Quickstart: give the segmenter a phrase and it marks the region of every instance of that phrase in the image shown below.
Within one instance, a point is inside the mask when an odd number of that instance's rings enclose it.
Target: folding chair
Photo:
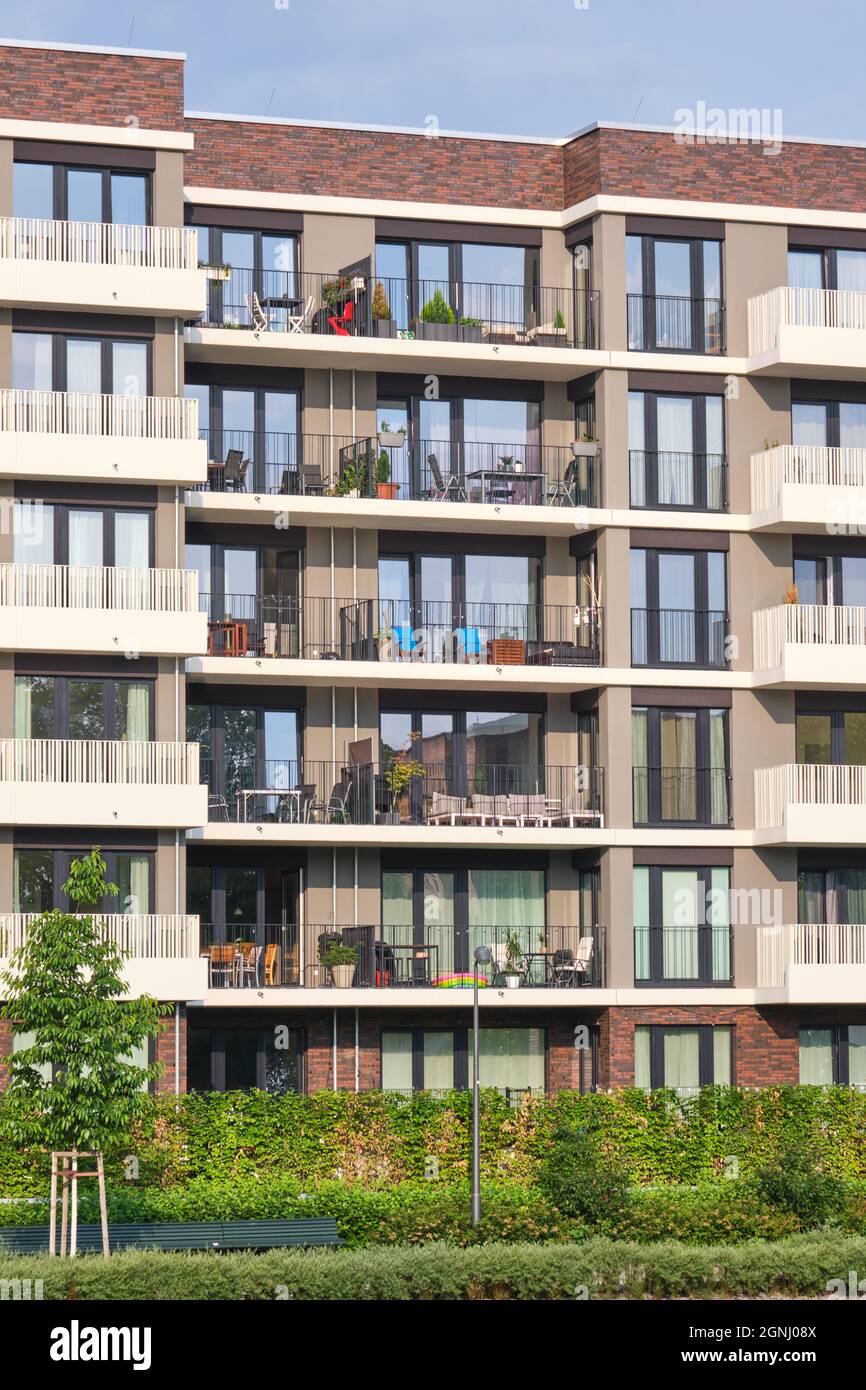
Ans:
[[[431,489],[432,498],[437,501],[456,500],[468,501],[467,496],[463,483],[457,474],[450,470],[447,480],[445,480],[436,455],[432,453],[428,455],[427,462],[433,482]]]
[[[244,294],[244,301],[252,322],[254,335],[258,337],[260,333],[269,329],[270,323],[269,316],[262,306],[256,290],[249,294]]]
[[[236,492],[245,491],[246,483],[246,477],[250,462],[244,458],[243,451],[239,449],[228,449],[223,472],[224,487],[226,491],[231,490]]]
[[[287,323],[289,334],[304,333],[311,319],[315,302],[313,296],[309,296],[306,301],[300,314],[289,314],[287,317]]]

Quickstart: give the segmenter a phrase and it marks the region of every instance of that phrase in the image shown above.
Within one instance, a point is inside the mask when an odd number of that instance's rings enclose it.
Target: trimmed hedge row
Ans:
[[[602,1151],[616,1156],[634,1183],[697,1183],[723,1178],[734,1159],[742,1176],[750,1175],[789,1150],[809,1147],[824,1171],[846,1178],[866,1178],[866,1094],[844,1087],[774,1087],[756,1091],[711,1087],[683,1100],[671,1092],[622,1091],[587,1095],[564,1093],[548,1098],[529,1098],[516,1110],[495,1092],[484,1093],[481,1136],[484,1177],[533,1184],[553,1133],[559,1126],[590,1127],[598,1136]],[[436,1158],[443,1181],[466,1179],[470,1146],[470,1095],[465,1092],[407,1097],[381,1092],[324,1092],[308,1096],[234,1092],[158,1097],[152,1103],[127,1151],[137,1158],[142,1184],[167,1188],[204,1176],[212,1180],[282,1176],[307,1184],[334,1179],[371,1186],[423,1178],[429,1156]],[[41,1195],[45,1192],[48,1158],[0,1144],[0,1195]],[[123,1155],[113,1155],[107,1170],[118,1186],[124,1181]]]
[[[569,1242],[585,1240],[594,1235],[646,1242],[674,1239],[691,1245],[738,1244],[756,1238],[772,1240],[793,1234],[804,1228],[794,1213],[774,1207],[762,1199],[751,1181],[684,1187],[636,1188],[627,1209],[593,1227],[560,1214],[538,1189],[512,1182],[484,1184],[481,1227],[476,1234],[470,1226],[470,1195],[468,1183],[405,1183],[370,1189],[357,1184],[323,1183],[304,1193],[292,1180],[266,1179],[229,1182],[198,1179],[187,1186],[168,1189],[108,1189],[109,1222],[196,1221],[334,1216],[342,1238],[353,1248],[444,1241],[461,1246],[483,1242]],[[846,1206],[834,1219],[834,1228],[843,1233],[866,1235],[866,1183],[849,1183]],[[0,1225],[46,1225],[47,1202],[0,1205]],[[80,1221],[98,1222],[95,1194],[82,1191],[79,1201]]]
[[[834,1278],[847,1281],[849,1270],[866,1268],[866,1239],[819,1236],[800,1237],[771,1243],[755,1242],[741,1247],[713,1246],[699,1250],[673,1242],[651,1246],[597,1239],[578,1245],[484,1245],[462,1250],[443,1244],[393,1249],[375,1247],[362,1251],[277,1251],[256,1255],[240,1254],[208,1255],[122,1252],[105,1261],[98,1255],[62,1262],[42,1257],[0,1257],[0,1279],[42,1279],[45,1300],[101,1300],[413,1300],[629,1298],[714,1297],[729,1295],[821,1296]]]

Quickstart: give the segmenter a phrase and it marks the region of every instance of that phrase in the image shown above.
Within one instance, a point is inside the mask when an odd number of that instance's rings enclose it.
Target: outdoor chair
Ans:
[[[346,304],[342,315],[329,315],[328,323],[333,333],[338,336],[351,336],[351,326],[354,320],[355,303],[350,299]]]
[[[432,485],[430,491],[432,499],[438,501],[458,500],[467,501],[467,496],[464,485],[458,475],[450,470],[446,480],[439,465],[436,455],[431,453],[426,460],[432,480]]]
[[[248,984],[252,986],[259,985],[259,967],[262,956],[262,948],[254,945],[252,947],[240,950],[237,961],[237,983],[241,986]]]
[[[509,794],[507,801],[508,816],[514,818],[518,825],[533,824],[537,825],[550,824],[546,800],[544,794]]]
[[[249,466],[249,460],[245,459],[241,449],[229,449],[227,453],[223,473],[224,487],[226,491],[243,492],[246,487],[246,478]]]
[[[269,316],[262,306],[257,292],[253,290],[252,294],[244,294],[244,301],[252,322],[254,334],[257,338],[264,331],[268,330],[270,326]]]
[[[305,332],[312,317],[315,302],[313,296],[309,296],[306,301],[300,313],[296,314],[288,314],[287,319],[287,325],[289,333],[296,334]]]
[[[428,824],[447,824],[456,825],[465,823],[472,818],[467,797],[433,792],[430,798],[430,804],[426,820]]]
[[[348,824],[351,820],[349,804],[353,784],[351,778],[344,778],[333,787],[326,809],[326,817],[329,823],[336,824]]]
[[[588,980],[594,949],[594,939],[590,936],[584,936],[578,941],[576,954],[569,949],[557,950],[554,954],[552,964],[552,983],[556,986],[573,986],[577,983],[585,984]]]
[[[509,812],[509,797],[505,794],[494,795],[484,794],[474,794],[472,798],[472,809],[482,826],[489,823],[502,825],[506,823],[517,824],[519,819]]]
[[[212,821],[223,821],[227,822],[229,819],[227,798],[222,794],[218,793],[210,793],[208,797],[208,819]]]

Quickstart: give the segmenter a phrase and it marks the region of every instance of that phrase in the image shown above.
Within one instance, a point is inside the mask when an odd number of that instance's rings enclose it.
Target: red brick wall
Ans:
[[[561,147],[392,133],[328,129],[189,119],[186,126],[196,137],[196,150],[185,160],[185,181],[191,185],[289,193],[544,209],[562,208],[562,154]]]
[[[135,56],[0,46],[0,118],[122,126],[133,116],[144,129],[183,131],[183,61]]]
[[[780,153],[767,153],[761,143],[682,145],[669,133],[603,129],[576,140],[564,149],[564,207],[595,193],[730,203],[759,204],[853,211],[866,211],[866,149],[800,144],[783,145]]]
[[[180,1030],[180,1091],[185,1092],[187,1088],[187,1008],[181,1003],[176,1020],[174,1008],[164,1019],[166,1026],[156,1039],[156,1060],[164,1064],[164,1069],[156,1083],[157,1094],[175,1094],[176,1028]]]

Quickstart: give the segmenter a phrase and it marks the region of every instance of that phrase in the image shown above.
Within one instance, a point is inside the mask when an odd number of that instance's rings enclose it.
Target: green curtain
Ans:
[[[634,1041],[635,1065],[635,1086],[641,1089],[650,1090],[652,1085],[651,1068],[651,1028],[647,1026],[639,1026],[635,1028]]]
[[[479,1035],[480,1084],[484,1087],[514,1090],[532,1089],[540,1091],[544,1089],[544,1034],[541,1028],[480,1028]],[[473,1084],[472,1058],[470,1053],[469,1066],[469,1081]]]
[[[731,1085],[731,1029],[726,1026],[718,1026],[713,1028],[713,1084],[718,1085]]]
[[[728,796],[726,771],[725,728],[725,713],[721,711],[710,711],[711,822],[715,825],[727,825],[729,820]]]
[[[454,1054],[453,1031],[425,1031],[423,1035],[424,1089],[441,1091],[453,1089],[454,1083]]]
[[[504,945],[508,931],[515,931],[524,949],[538,948],[543,944],[545,922],[544,871],[503,869],[483,870],[469,869],[469,924],[468,929],[469,959],[473,961],[475,948],[480,945]]]
[[[28,739],[32,737],[32,679],[28,677],[16,677],[15,681],[14,702],[14,737],[18,739]]]
[[[849,1025],[848,1034],[849,1085],[866,1088],[866,1025]]]
[[[400,1031],[383,1030],[381,1037],[382,1055],[382,1090],[412,1091],[412,1033],[404,1030]]]
[[[635,976],[636,981],[648,980],[650,976],[650,926],[649,883],[650,869],[646,866],[634,866],[633,871],[633,909]]]
[[[712,945],[712,977],[714,981],[727,982],[731,979],[732,967],[730,941],[730,871],[726,868],[712,868],[710,874],[710,885],[711,897],[707,918],[711,933]]]
[[[669,980],[695,980],[699,975],[698,952],[698,910],[701,887],[696,870],[662,870],[662,909],[663,977]]]
[[[833,1034],[831,1029],[800,1029],[800,1085],[833,1085]]]
[[[634,788],[633,801],[633,814],[635,823],[642,824],[648,820],[648,712],[644,709],[635,709],[632,713],[632,753]]]
[[[388,942],[393,945],[411,946],[413,935],[413,909],[412,876],[411,872],[385,872],[382,876],[382,918],[383,926],[388,929],[385,934]]]
[[[664,1085],[682,1093],[697,1090],[700,1085],[699,1057],[700,1041],[699,1029],[666,1029],[663,1038],[664,1073]]]

